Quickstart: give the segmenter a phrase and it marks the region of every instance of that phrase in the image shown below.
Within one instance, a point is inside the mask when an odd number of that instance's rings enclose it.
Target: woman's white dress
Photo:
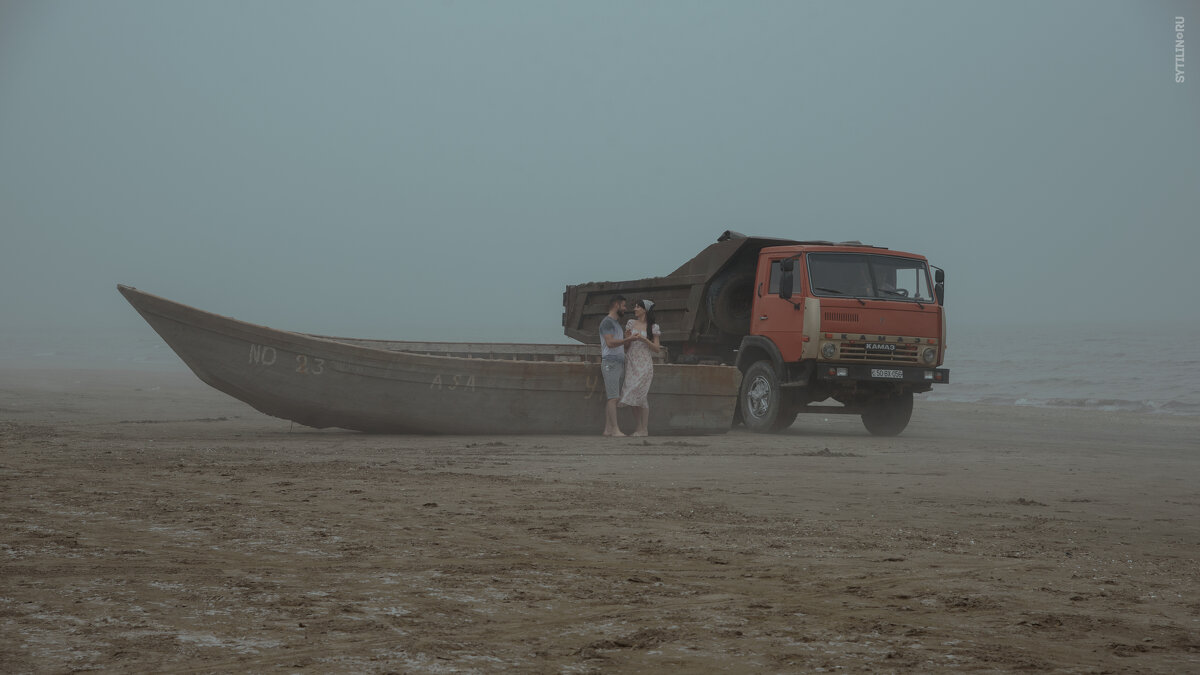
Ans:
[[[621,396],[619,400],[619,405],[624,406],[649,408],[647,399],[653,375],[652,353],[649,346],[645,342],[637,341],[630,344],[626,354],[624,380]],[[637,336],[642,333],[633,330],[634,320],[630,319],[626,326],[626,330]],[[653,335],[661,335],[660,326],[656,323],[653,327]]]

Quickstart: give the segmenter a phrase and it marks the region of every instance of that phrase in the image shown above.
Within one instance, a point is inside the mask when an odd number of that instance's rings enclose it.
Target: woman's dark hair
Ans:
[[[645,305],[645,299],[636,301],[635,305],[643,308],[646,312],[646,316],[645,320],[646,324],[646,337],[652,341],[653,341],[653,327],[656,323],[655,318],[655,314],[653,309],[647,309]]]

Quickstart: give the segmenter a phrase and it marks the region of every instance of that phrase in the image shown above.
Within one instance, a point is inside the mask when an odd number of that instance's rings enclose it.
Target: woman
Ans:
[[[648,420],[649,410],[647,398],[653,375],[653,355],[661,352],[660,337],[661,331],[655,320],[652,301],[643,299],[634,304],[635,318],[628,321],[625,328],[627,336],[635,339],[626,346],[625,378],[621,396],[618,405],[632,407],[637,426],[633,436],[648,436]]]

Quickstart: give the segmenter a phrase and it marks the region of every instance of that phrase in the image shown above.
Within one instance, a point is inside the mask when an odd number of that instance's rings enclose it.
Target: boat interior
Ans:
[[[600,363],[600,349],[598,345],[569,345],[545,344],[394,341],[312,335],[317,338],[373,349],[438,356],[493,360],[579,363]],[[653,356],[656,363],[666,363],[667,350],[664,345],[660,354]]]

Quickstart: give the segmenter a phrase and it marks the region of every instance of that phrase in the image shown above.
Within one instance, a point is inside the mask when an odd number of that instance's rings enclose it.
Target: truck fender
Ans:
[[[735,365],[743,373],[754,363],[765,358],[771,361],[777,375],[782,379],[783,371],[783,359],[777,346],[768,338],[761,336],[744,336],[740,344]]]

